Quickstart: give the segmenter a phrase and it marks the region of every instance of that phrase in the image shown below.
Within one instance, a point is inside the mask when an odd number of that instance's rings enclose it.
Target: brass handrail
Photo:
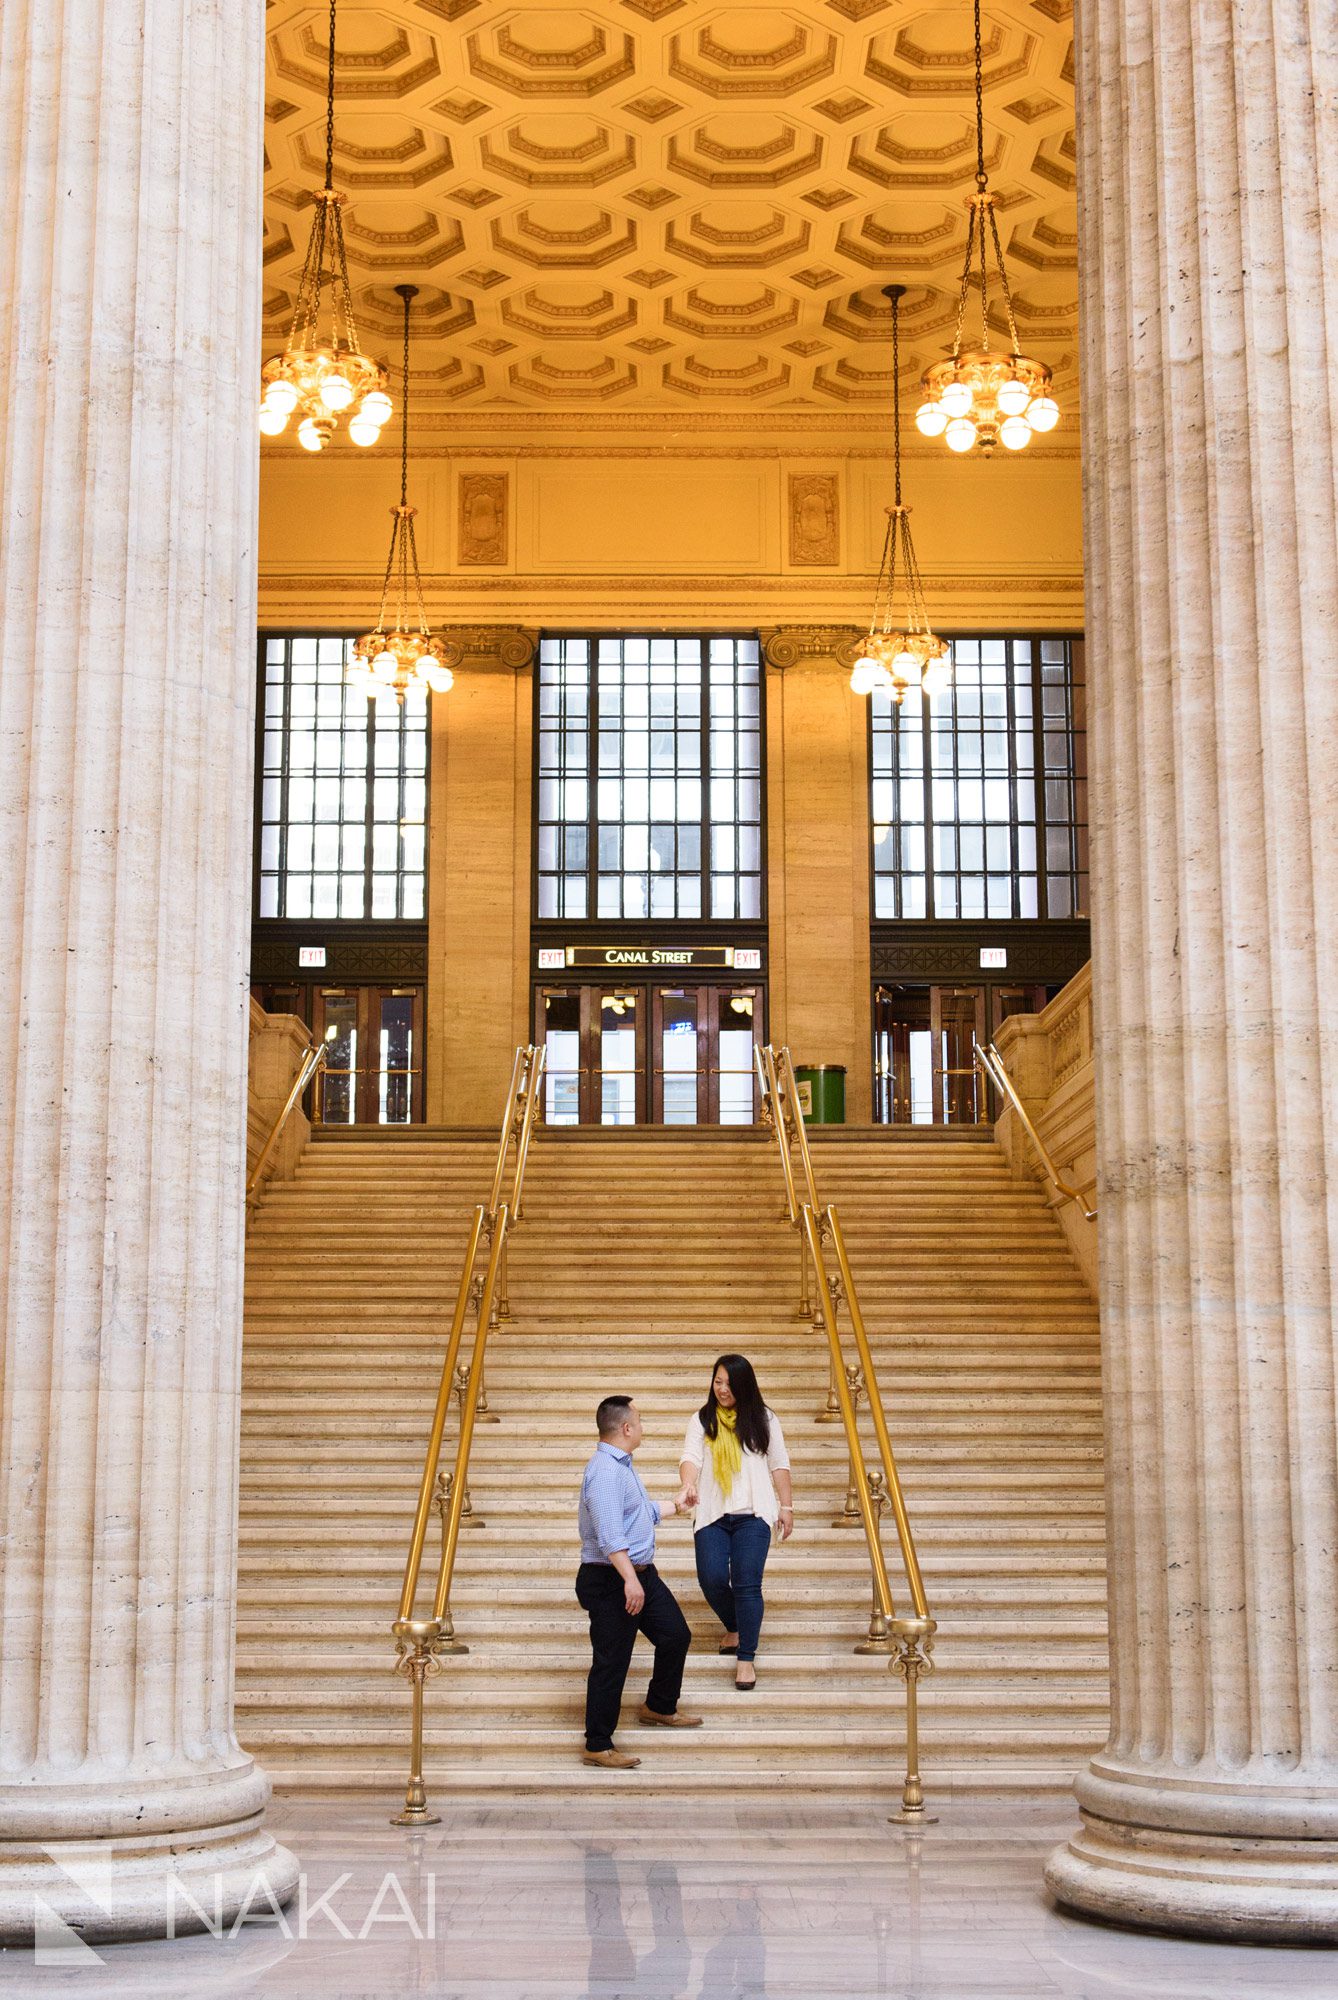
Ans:
[[[1062,1177],[1008,1074],[1005,1064],[993,1042],[983,1045],[973,1038],[973,1047],[980,1062],[1018,1116],[1035,1150],[1047,1177],[1062,1198],[1076,1202],[1087,1220],[1097,1220],[1097,1209],[1089,1203],[1087,1195]]]
[[[544,1067],[543,1052],[532,1045],[517,1050],[506,1101],[489,1201],[476,1206],[464,1255],[444,1356],[410,1539],[394,1633],[397,1669],[411,1680],[413,1702],[410,1769],[403,1810],[391,1823],[410,1826],[438,1823],[439,1816],[428,1810],[422,1767],[423,1689],[426,1678],[441,1671],[441,1654],[468,1652],[455,1635],[449,1600],[462,1522],[469,1504],[467,1478],[474,1429],[484,1402],[484,1369],[489,1332],[510,1311],[504,1302],[508,1238],[520,1213],[533,1121]],[[442,1510],[442,1544],[430,1618],[415,1617],[426,1537],[438,1486],[441,1451],[451,1398],[456,1393],[459,1355],[471,1302],[477,1307],[472,1353],[459,1393],[459,1432],[453,1473],[448,1476],[448,1498]],[[485,1241],[488,1259],[481,1277],[477,1271]],[[509,1197],[502,1200],[509,1166]]]
[[[936,1622],[930,1614],[914,1539],[898,1473],[876,1371],[839,1214],[833,1204],[821,1209],[790,1050],[766,1047],[757,1055],[765,1118],[776,1130],[790,1217],[799,1224],[805,1249],[804,1286],[810,1259],[820,1307],[815,1326],[826,1333],[830,1362],[829,1406],[844,1426],[851,1471],[851,1490],[866,1537],[873,1579],[873,1609],[868,1637],[857,1650],[891,1652],[889,1665],[907,1683],[906,1766],[900,1811],[892,1817],[902,1824],[926,1824],[918,1751],[918,1681],[933,1668],[932,1651]],[[879,1514],[884,1497],[891,1504],[913,1612],[911,1617],[896,1617],[879,1527]],[[867,1393],[883,1470],[881,1475],[869,1473],[859,1435],[856,1387],[861,1381]],[[845,1366],[838,1314],[843,1299],[849,1313],[859,1365]],[[798,1201],[790,1141],[794,1139],[808,1199]],[[829,1276],[824,1245],[830,1241],[836,1257],[837,1273]]]
[[[258,1189],[264,1170],[293,1110],[308,1086],[327,1062],[329,1043],[324,1041],[319,1044],[308,1043],[284,1104],[257,1158],[256,1164],[246,1184],[245,1197],[249,1204]]]

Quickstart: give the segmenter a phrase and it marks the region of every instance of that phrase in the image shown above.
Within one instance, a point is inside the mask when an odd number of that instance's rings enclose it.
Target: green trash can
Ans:
[[[806,1125],[837,1125],[845,1123],[845,1093],[846,1067],[841,1065],[796,1066],[795,1075],[800,1104]]]

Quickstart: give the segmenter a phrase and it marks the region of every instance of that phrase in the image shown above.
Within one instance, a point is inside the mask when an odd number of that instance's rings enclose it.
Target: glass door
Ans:
[[[683,988],[656,988],[652,997],[654,1059],[652,1079],[652,1115],[655,1121],[667,1125],[695,1125],[705,1121],[707,1110],[703,1058],[708,1039],[708,1025],[703,1006],[706,989],[695,986]]]
[[[643,1035],[646,994],[635,989],[588,989],[597,1017],[594,1029],[597,1087],[598,1122],[604,1125],[632,1125],[645,1121],[645,1087]]]
[[[953,1124],[980,1122],[986,1115],[982,1075],[975,1060],[974,1040],[985,1036],[985,996],[983,987],[964,988],[939,986],[930,988],[931,1045],[934,1053],[933,1074],[934,1122]]]
[[[705,985],[655,988],[653,995],[653,1033],[652,1116],[665,1125],[752,1125],[757,1115],[754,1051],[762,1036],[762,988]]]
[[[422,987],[356,986],[344,988],[316,988],[313,1005],[313,1035],[327,1043],[328,1051],[314,1106],[316,1123],[406,1125],[422,1118]]]
[[[973,1037],[985,1035],[985,988],[933,986],[878,987],[875,996],[875,1117],[878,1122],[922,1125],[978,1122],[987,1116],[982,1080],[974,1059]]]
[[[633,1125],[644,1121],[646,1113],[644,1022],[646,995],[634,988],[584,985],[541,989],[536,998],[536,1036],[545,1047],[544,1121],[553,1125],[599,1124]]]
[[[587,985],[541,988],[536,997],[536,1037],[545,1043],[544,1117],[549,1124],[633,1125],[648,1121],[669,1126],[752,1125],[757,1116],[754,1052],[763,1032],[764,998],[761,986],[703,984],[643,987]]]
[[[709,1079],[710,1093],[710,1118],[719,1125],[753,1125],[758,1117],[757,1086],[754,1051],[761,1044],[763,1029],[763,997],[761,987],[715,987],[706,989],[713,1015],[712,1056]]]

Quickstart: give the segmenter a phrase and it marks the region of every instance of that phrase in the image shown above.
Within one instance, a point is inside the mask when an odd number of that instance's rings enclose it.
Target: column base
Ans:
[[[262,1919],[288,1904],[298,1888],[299,1860],[275,1841],[262,1824],[269,1784],[249,1763],[240,1769],[212,1773],[205,1779],[150,1782],[138,1789],[138,1810],[129,1809],[130,1788],[33,1784],[0,1788],[0,1944],[49,1948],[226,1931],[246,1911]]]
[[[1084,1810],[1082,1827],[1070,1842],[1051,1853],[1044,1880],[1061,1905],[1125,1926],[1248,1941],[1293,1944],[1338,1942],[1338,1846],[1332,1840],[1261,1837],[1202,1831],[1181,1831],[1109,1821]]]

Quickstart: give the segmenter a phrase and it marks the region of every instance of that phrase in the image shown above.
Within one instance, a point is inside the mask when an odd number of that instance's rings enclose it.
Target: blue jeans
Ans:
[[[742,1662],[755,1660],[764,1608],[762,1579],[772,1534],[767,1522],[752,1514],[727,1514],[695,1534],[695,1554],[698,1579],[705,1598],[727,1632],[738,1631],[738,1657]]]

